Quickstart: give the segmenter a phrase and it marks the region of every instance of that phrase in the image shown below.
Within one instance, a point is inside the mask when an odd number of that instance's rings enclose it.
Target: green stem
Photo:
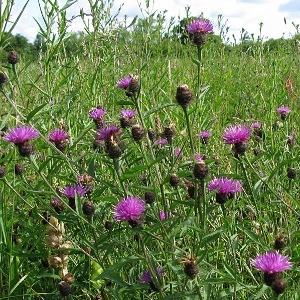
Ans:
[[[194,144],[192,135],[191,128],[189,120],[188,112],[187,111],[187,107],[183,107],[183,110],[187,126],[188,133],[190,144],[190,145],[192,152],[193,157],[195,153],[194,147]]]
[[[120,170],[119,160],[118,158],[114,158],[113,160],[113,164],[118,178],[119,182],[120,183],[124,193],[125,199],[128,195],[128,194],[123,182],[121,179],[121,175]]]

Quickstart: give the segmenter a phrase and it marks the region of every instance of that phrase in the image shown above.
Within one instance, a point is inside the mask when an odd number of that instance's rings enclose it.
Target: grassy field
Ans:
[[[148,15],[128,28],[117,26],[104,2],[91,1],[92,22],[84,28],[86,37],[78,50],[67,54],[65,46],[69,38],[65,9],[60,10],[49,1],[44,1],[44,24],[40,24],[45,46],[35,61],[27,61],[21,53],[12,53],[1,63],[0,178],[0,299],[194,299],[300,299],[299,276],[300,245],[299,224],[300,211],[298,174],[300,157],[299,138],[299,65],[300,53],[296,42],[287,42],[272,51],[261,41],[231,46],[218,42],[208,34],[206,43],[196,46],[192,41],[184,44],[170,36],[164,36],[171,28],[161,15]],[[253,266],[253,260],[259,255],[270,251],[288,257],[292,265],[279,275],[278,288],[265,284],[267,275]],[[17,140],[11,132],[18,127],[20,136],[28,129],[31,139]],[[220,177],[230,181],[222,193],[221,184],[211,187]],[[207,143],[198,134],[203,131],[212,133]],[[121,116],[122,109],[133,111],[133,118]],[[56,129],[60,129],[58,140],[48,135]],[[51,24],[59,22],[58,33],[51,30]],[[2,33],[2,51],[9,42]],[[182,104],[182,89],[189,103]],[[227,141],[237,132],[238,141]],[[131,123],[125,127],[121,120]]]

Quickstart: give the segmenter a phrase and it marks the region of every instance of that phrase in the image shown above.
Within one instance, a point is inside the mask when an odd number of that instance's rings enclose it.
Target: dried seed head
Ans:
[[[189,87],[186,84],[182,84],[177,87],[176,97],[177,103],[183,107],[187,107],[191,102],[193,99],[193,93]]]
[[[284,236],[282,235],[281,235],[277,237],[275,241],[274,246],[275,250],[281,251],[285,248],[286,244],[286,240]]]
[[[6,74],[2,72],[0,72],[0,85],[1,85],[7,82],[8,78]]]
[[[179,184],[180,180],[179,176],[176,174],[174,173],[170,175],[170,179],[169,181],[171,186],[175,187]]]
[[[62,296],[67,297],[71,292],[71,288],[70,284],[65,281],[61,281],[58,285],[58,287],[59,291]]]
[[[280,279],[276,279],[272,284],[271,287],[275,294],[279,295],[280,294],[284,293],[285,289],[286,289],[286,285],[285,281],[281,278],[278,278]]]
[[[208,177],[209,173],[209,169],[205,162],[204,161],[200,161],[194,164],[193,174],[195,178],[202,180]]]
[[[287,170],[287,177],[290,179],[295,179],[296,177],[297,172],[295,168],[290,168],[290,166]]]
[[[148,131],[148,136],[151,141],[155,140],[157,136],[155,132],[152,128],[149,128]]]
[[[151,191],[146,191],[144,197],[146,203],[151,205],[152,204],[154,203],[155,199],[155,193]]]
[[[19,176],[23,174],[25,171],[25,170],[24,166],[20,163],[16,163],[15,166],[15,174]]]
[[[133,139],[138,142],[139,141],[143,138],[145,134],[144,131],[140,125],[136,124],[132,126],[132,131],[131,129],[132,137]]]
[[[184,272],[188,277],[190,279],[194,279],[199,273],[200,269],[194,257],[188,257],[181,259],[181,261],[179,262],[183,263],[184,267]]]
[[[0,165],[0,178],[4,178],[6,174],[6,168],[2,165]]]
[[[87,201],[83,202],[82,206],[82,210],[85,215],[90,217],[91,216],[94,214],[96,208],[95,208],[94,204],[90,201]]]
[[[19,61],[19,56],[17,52],[15,51],[10,51],[8,54],[7,58],[8,62],[9,63],[14,65],[18,63]]]

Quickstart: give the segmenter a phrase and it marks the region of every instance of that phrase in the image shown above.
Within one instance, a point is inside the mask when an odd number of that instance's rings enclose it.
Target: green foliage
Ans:
[[[300,293],[297,274],[300,257],[298,222],[299,218],[299,177],[288,178],[287,168],[299,169],[299,114],[297,100],[299,92],[297,35],[291,39],[255,41],[244,31],[241,44],[230,45],[214,34],[208,35],[206,44],[199,49],[186,40],[182,43],[180,38],[188,18],[176,25],[173,19],[167,23],[164,13],[151,12],[149,1],[143,18],[136,18],[130,23],[118,23],[116,15],[110,15],[113,3],[96,0],[89,0],[91,22],[87,22],[83,10],[80,16],[85,22],[83,32],[69,33],[67,11],[74,1],[68,1],[60,6],[58,2],[45,0],[40,2],[43,22],[33,44],[20,35],[12,35],[9,30],[2,31],[3,60],[1,71],[7,75],[7,81],[0,86],[2,107],[0,123],[1,137],[20,124],[34,126],[41,134],[33,143],[36,152],[29,157],[19,156],[18,147],[1,139],[0,171],[6,170],[0,181],[0,299],[59,299],[58,282],[74,279],[69,299],[97,299],[96,294],[106,299],[271,299],[274,295],[272,289],[263,284],[263,275],[252,266],[251,261],[258,254],[274,249],[274,239],[283,236],[287,242],[282,254],[290,256],[294,266],[283,275],[288,287],[280,299],[298,299]],[[99,132],[88,112],[99,106],[106,110],[105,123],[119,125],[121,108],[136,110],[136,123],[145,132],[153,128],[155,139],[145,134],[139,142],[132,139],[132,128],[123,128],[121,134],[103,143],[97,143]],[[156,200],[145,208],[141,227],[114,220],[113,212],[117,203],[128,196],[146,199],[145,192],[153,192]],[[243,124],[249,127],[258,120],[262,124],[260,136],[252,130],[244,157],[233,155],[231,147],[222,140],[224,129],[231,124]],[[216,192],[206,189],[210,179],[224,177],[238,179],[243,185],[243,191],[221,205],[216,202]],[[62,188],[79,182],[91,190],[83,197],[76,193],[74,201],[76,208],[72,209],[68,198],[62,192]],[[139,75],[140,86],[131,98],[127,96],[129,91],[117,88],[118,81],[130,74]],[[199,180],[193,176],[194,153],[202,154],[209,171],[207,179]],[[189,106],[182,108],[176,102],[176,88],[185,83],[195,96]],[[63,152],[49,140],[49,133],[56,128],[64,129],[70,136]],[[6,59],[8,50],[16,50],[21,56],[20,62],[14,65],[8,64]],[[201,271],[192,279],[186,275],[186,265],[196,263]],[[110,158],[108,148],[113,144],[123,149],[120,158]],[[213,133],[208,144],[204,143],[196,134],[206,129]],[[96,210],[92,217],[86,214],[83,206],[86,201],[92,202]],[[292,112],[283,120],[276,109],[283,105],[288,106]],[[141,283],[140,276],[148,269],[153,283]],[[175,173],[181,178],[177,186],[170,185],[170,176]],[[15,170],[16,162],[26,169],[19,176]],[[63,210],[54,209],[53,200],[62,202]],[[64,264],[53,264],[53,256],[64,259]],[[59,21],[59,28],[55,32],[50,29]],[[157,271],[158,266],[164,270],[161,278]],[[159,218],[163,210],[167,216],[165,220]],[[168,140],[165,145],[161,140],[162,136]],[[84,173],[83,182],[77,178]],[[175,148],[182,156],[175,154]]]

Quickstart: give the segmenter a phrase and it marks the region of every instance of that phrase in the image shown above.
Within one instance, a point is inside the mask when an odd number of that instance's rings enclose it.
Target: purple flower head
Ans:
[[[204,160],[204,156],[200,154],[196,153],[194,155],[195,160],[199,162]]]
[[[155,141],[155,145],[162,147],[164,145],[168,143],[168,140],[165,138],[161,138]]]
[[[77,193],[80,198],[84,196],[86,191],[85,188],[80,185],[76,184],[70,186],[66,186],[62,191],[62,192],[67,198],[71,199],[75,199],[76,193]]]
[[[290,113],[291,111],[288,107],[282,106],[277,109],[277,110],[280,115],[286,115]]]
[[[3,137],[3,140],[7,142],[11,142],[15,144],[20,144],[29,141],[30,139],[34,139],[38,137],[39,136],[39,132],[31,126],[17,126],[19,127],[10,130],[10,132]]]
[[[251,124],[251,128],[255,129],[259,129],[261,127],[261,123],[259,122],[255,122]]]
[[[58,129],[56,129],[50,133],[49,137],[49,141],[52,142],[60,142],[70,138],[70,134],[69,136],[64,130]]]
[[[165,213],[162,209],[160,212],[160,220],[163,221],[167,219],[167,213]]]
[[[132,78],[129,74],[128,76],[120,80],[119,81],[117,85],[118,88],[125,89],[128,87],[132,79]]]
[[[144,283],[150,283],[154,280],[152,280],[150,271],[147,269],[148,270],[144,271],[140,278],[140,281]],[[158,277],[162,277],[163,273],[163,272],[162,268],[158,267],[160,268],[156,268],[158,269],[156,270],[158,275],[160,276]]]
[[[111,138],[112,137],[119,136],[121,133],[121,128],[114,125],[110,125],[110,126],[104,128],[100,128],[99,131],[99,135],[97,137],[98,140],[107,140]]]
[[[121,118],[133,118],[137,113],[136,111],[129,109],[122,109],[121,112]]]
[[[183,154],[181,152],[179,148],[175,147],[174,150],[174,154],[178,159],[182,159],[183,158]]]
[[[266,252],[266,253],[258,255],[252,262],[253,265],[256,269],[265,273],[269,273],[269,274],[273,273],[282,272],[288,269],[292,269],[292,265],[289,261],[289,257],[287,256],[282,255],[278,252]]]
[[[118,221],[138,221],[145,210],[146,206],[145,202],[138,198],[134,197],[129,197],[120,201],[114,208],[114,212],[113,212],[115,220]]]
[[[106,112],[103,108],[99,107],[97,107],[97,108],[90,111],[89,113],[89,117],[93,119],[94,120],[101,120],[104,116],[106,113]]]
[[[225,129],[222,137],[225,141],[226,144],[231,144],[242,143],[248,140],[251,134],[251,132],[249,128],[245,126],[241,125],[232,125]]]
[[[204,131],[202,132],[201,132],[198,134],[195,135],[202,138],[207,138],[211,137],[212,134],[208,131]]]
[[[221,178],[216,178],[209,182],[208,185],[208,190],[210,191],[217,190],[217,194],[233,194],[237,192],[242,192],[242,185],[238,180],[230,179],[229,179],[225,177]]]
[[[198,20],[194,20],[188,25],[187,30],[188,32],[192,34],[196,32],[202,32],[206,34],[212,32],[213,28],[213,26],[210,22],[210,21],[203,19],[196,19]]]

